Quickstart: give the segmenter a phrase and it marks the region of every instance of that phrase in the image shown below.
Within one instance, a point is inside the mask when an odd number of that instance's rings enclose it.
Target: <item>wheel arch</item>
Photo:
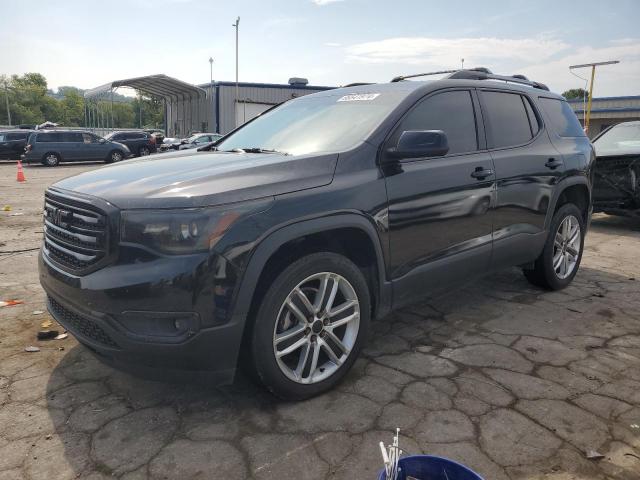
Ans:
[[[345,236],[359,235],[362,240],[366,239],[368,244],[356,249],[348,245],[346,257],[362,268],[364,264],[353,250],[365,252],[370,251],[373,256],[373,274],[367,278],[373,302],[372,309],[378,317],[388,313],[391,305],[391,288],[386,279],[384,258],[379,236],[373,224],[362,215],[354,214],[339,214],[336,215],[298,222],[281,228],[271,233],[259,243],[252,254],[241,280],[234,302],[234,317],[241,315],[246,320],[256,300],[261,293],[260,288],[270,274],[270,268],[279,259],[278,254],[284,252],[289,264],[304,254],[316,251],[330,251],[345,254],[345,249],[335,248]],[[330,238],[328,242],[321,242],[321,237]],[[298,248],[293,250],[288,248],[293,246]]]
[[[567,203],[574,203],[580,209],[583,214],[583,220],[587,226],[592,206],[591,199],[591,191],[589,183],[586,177],[570,177],[557,185],[551,200],[545,221],[545,229],[548,230],[555,213],[561,206]]]

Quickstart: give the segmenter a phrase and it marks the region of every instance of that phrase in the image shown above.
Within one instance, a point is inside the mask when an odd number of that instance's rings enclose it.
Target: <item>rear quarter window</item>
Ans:
[[[542,107],[549,120],[554,131],[561,137],[584,137],[585,134],[574,112],[566,101],[552,98],[540,97],[539,100]]]

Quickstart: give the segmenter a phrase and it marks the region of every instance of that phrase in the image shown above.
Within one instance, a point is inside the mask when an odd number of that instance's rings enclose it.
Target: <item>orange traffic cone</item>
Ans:
[[[22,164],[20,160],[18,160],[17,167],[17,181],[20,182],[25,182],[26,180],[25,176],[24,175]]]

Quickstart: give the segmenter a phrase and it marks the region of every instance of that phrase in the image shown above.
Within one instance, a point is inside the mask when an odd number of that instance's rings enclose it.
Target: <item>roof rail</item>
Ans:
[[[350,83],[342,86],[341,88],[352,87],[359,86],[370,85],[373,83],[369,82],[353,82],[355,83]]]
[[[391,81],[393,83],[405,80],[406,79],[424,76],[428,76],[442,74],[453,74],[462,70],[455,69],[453,70],[446,70],[430,72],[417,74],[398,76],[393,78]],[[489,69],[482,67],[478,67],[473,69],[469,69],[468,71],[474,71],[483,72],[491,75],[491,71]]]
[[[549,89],[545,84],[529,80],[523,75],[518,75],[520,74],[510,76],[498,75],[494,74],[489,71],[485,72],[478,69],[472,69],[470,70],[459,70],[451,74],[445,78],[452,79],[485,80],[495,80],[508,82],[531,86],[531,87],[549,91]]]
[[[526,76],[518,74],[510,76],[506,76],[494,74],[488,69],[484,67],[476,67],[478,68],[467,69],[447,70],[400,76],[393,78],[390,82],[397,82],[411,78],[441,74],[450,74],[444,78],[451,79],[484,80],[496,80],[514,83],[521,84],[548,91],[550,90],[545,84],[529,80]]]

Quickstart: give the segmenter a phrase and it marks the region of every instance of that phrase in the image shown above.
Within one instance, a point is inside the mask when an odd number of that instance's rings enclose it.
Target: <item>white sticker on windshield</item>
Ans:
[[[361,101],[369,101],[373,100],[378,97],[381,93],[369,93],[367,94],[354,94],[346,95],[342,97],[337,100],[338,102]]]

